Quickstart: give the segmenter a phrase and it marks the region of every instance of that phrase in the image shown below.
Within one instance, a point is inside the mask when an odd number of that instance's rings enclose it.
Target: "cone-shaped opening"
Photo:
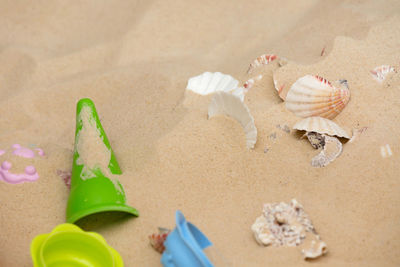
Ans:
[[[121,213],[127,213],[131,214],[135,216],[139,216],[139,212],[134,208],[126,205],[101,205],[99,206],[95,206],[89,209],[83,210],[79,212],[74,213],[71,217],[67,218],[67,222],[70,223],[77,223],[75,222],[81,223],[82,219],[88,216],[95,215],[99,215],[102,213],[110,212]],[[115,214],[115,216],[119,216],[119,214]]]

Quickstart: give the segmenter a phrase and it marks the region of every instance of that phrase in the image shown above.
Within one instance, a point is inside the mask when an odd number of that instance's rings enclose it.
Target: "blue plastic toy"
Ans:
[[[164,244],[166,248],[161,259],[161,263],[166,267],[212,267],[214,266],[207,257],[203,250],[212,245],[212,244],[204,234],[195,226],[186,220],[182,213],[178,210],[176,213],[176,227],[168,236]]]

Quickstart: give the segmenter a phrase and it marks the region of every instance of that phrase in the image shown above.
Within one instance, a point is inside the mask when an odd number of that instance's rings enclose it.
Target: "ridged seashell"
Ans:
[[[328,119],[320,117],[310,117],[297,122],[293,127],[294,129],[299,130],[303,130],[309,132],[315,132],[332,136],[336,136],[345,138],[350,139],[350,137],[345,130],[344,130],[335,123],[332,121]]]
[[[241,124],[244,129],[246,137],[246,142],[247,148],[254,148],[257,138],[257,130],[254,123],[254,120],[249,111],[246,105],[237,97],[231,94],[224,92],[217,92],[213,97],[209,106],[208,111],[208,118],[218,115],[226,115],[231,117],[237,120]]]
[[[306,75],[295,82],[291,87],[286,97],[286,108],[298,116],[303,117],[319,116],[332,119],[338,115],[344,108],[350,99],[350,92],[347,86],[347,81],[343,80],[339,81],[341,86],[337,88],[324,78],[318,76]]]
[[[370,71],[374,79],[379,82],[383,82],[387,76],[390,72],[396,72],[395,68],[391,66],[387,65],[383,65],[375,68],[375,69]]]
[[[163,228],[159,228],[159,233],[155,233],[151,235],[149,235],[149,240],[151,245],[154,249],[160,253],[163,253],[165,249],[164,243],[167,237],[171,230]]]
[[[324,146],[322,151],[312,159],[311,164],[314,167],[324,167],[326,166],[337,158],[342,152],[342,143],[336,137],[326,136],[325,134],[324,139]]]
[[[273,54],[263,54],[255,59],[250,65],[247,71],[248,75],[249,74],[256,68],[263,65],[267,65],[268,64],[278,58],[277,57],[277,56]]]
[[[186,89],[194,92],[201,95],[206,95],[215,93],[221,91],[233,94],[239,97],[243,102],[244,96],[244,90],[242,87],[238,87],[239,82],[231,76],[217,72],[213,73],[209,72],[206,72],[198,76],[193,77],[188,80],[187,88]]]

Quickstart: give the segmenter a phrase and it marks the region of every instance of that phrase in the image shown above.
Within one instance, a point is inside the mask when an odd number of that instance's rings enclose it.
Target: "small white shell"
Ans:
[[[272,244],[275,240],[272,236],[272,235],[268,227],[267,228],[268,222],[265,216],[261,216],[256,219],[255,223],[251,226],[251,229],[258,244],[267,246]]]
[[[322,151],[316,156],[312,159],[311,164],[314,167],[324,167],[326,166],[337,158],[342,152],[342,143],[336,137],[326,136],[325,134],[324,139],[324,147]]]
[[[319,239],[315,240],[313,240],[310,242],[310,246],[308,248],[302,249],[302,252],[304,259],[314,259],[324,255],[328,252],[326,243]]]
[[[392,156],[393,154],[391,149],[389,145],[390,144],[386,144],[386,145],[380,147],[381,155],[383,158]]]
[[[384,81],[387,76],[390,72],[396,72],[395,68],[391,66],[387,65],[381,65],[383,66],[379,66],[374,69],[370,71],[372,76],[376,81],[380,82],[380,83]]]
[[[201,95],[207,95],[215,93],[221,91],[233,94],[239,97],[243,102],[244,96],[244,90],[242,87],[238,87],[239,82],[231,76],[217,72],[213,73],[209,72],[206,72],[198,76],[193,77],[188,80],[187,88],[186,89],[194,92]]]
[[[231,117],[237,120],[241,124],[244,129],[246,136],[246,142],[247,148],[254,148],[257,138],[257,130],[254,123],[254,120],[249,111],[247,107],[238,97],[228,93],[224,92],[217,92],[213,97],[209,106],[208,111],[208,118],[218,115],[226,115]]]
[[[298,116],[303,117],[319,116],[332,119],[338,115],[344,108],[350,100],[350,92],[347,86],[347,80],[341,80],[338,88],[334,86],[324,78],[318,76],[306,75],[306,76],[299,78],[291,87],[285,98],[286,108]]]
[[[350,139],[350,137],[345,130],[344,130],[331,120],[320,117],[310,117],[297,122],[293,127],[294,129],[299,130],[303,130],[309,132],[316,132],[322,134],[326,134],[332,136],[336,136],[345,138]]]

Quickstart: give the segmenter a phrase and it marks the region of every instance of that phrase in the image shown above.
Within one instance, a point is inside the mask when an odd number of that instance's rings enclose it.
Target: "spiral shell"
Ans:
[[[295,82],[291,87],[286,97],[286,108],[298,116],[303,117],[319,116],[332,119],[338,115],[344,108],[350,99],[350,92],[347,86],[347,80],[341,80],[338,88],[332,85],[330,82],[323,78],[318,76],[306,75]]]

